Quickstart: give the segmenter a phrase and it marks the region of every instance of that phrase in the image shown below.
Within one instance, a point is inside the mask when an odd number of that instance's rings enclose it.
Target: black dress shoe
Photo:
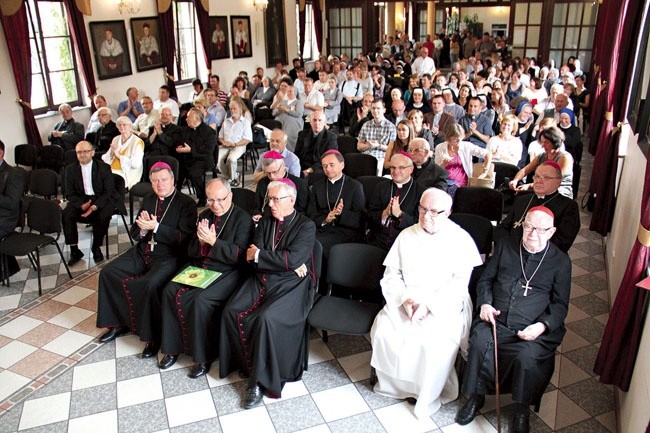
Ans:
[[[369,384],[372,386],[374,386],[378,381],[378,380],[375,367],[371,367],[370,372]]]
[[[84,253],[81,250],[77,249],[75,250],[71,250],[70,257],[67,263],[69,267],[77,263],[84,257]]]
[[[483,395],[476,395],[469,398],[468,400],[461,408],[458,412],[455,419],[456,423],[460,425],[466,425],[473,421],[479,411],[483,407],[485,399]]]
[[[116,338],[129,332],[129,328],[127,327],[113,327],[99,338],[99,342],[102,343],[106,343],[115,340]]]
[[[511,430],[514,433],[529,433],[529,416],[530,412],[527,406],[524,410],[518,408],[515,413]]]
[[[250,409],[254,407],[260,403],[263,397],[262,391],[258,384],[254,386],[250,387],[246,390],[244,402],[244,409]]]
[[[158,354],[159,349],[159,345],[152,342],[148,342],[145,347],[142,353],[142,358],[150,358]]]
[[[405,399],[410,405],[414,405],[417,404],[417,399],[413,397],[408,397]]]
[[[188,373],[188,377],[192,379],[196,379],[206,375],[210,368],[210,364],[202,363],[197,363],[195,364],[194,364],[190,372]]]
[[[93,254],[93,260],[96,262],[94,263],[99,263],[103,261],[104,260],[104,256],[100,248],[99,248],[91,250]]]
[[[168,368],[175,364],[178,358],[178,355],[175,355],[167,354],[158,362],[158,367],[163,370]]]

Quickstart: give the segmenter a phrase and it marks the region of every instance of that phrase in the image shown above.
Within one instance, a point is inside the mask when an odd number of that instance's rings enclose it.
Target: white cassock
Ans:
[[[425,419],[440,408],[441,404],[455,400],[458,396],[458,381],[454,365],[459,348],[466,352],[472,316],[472,307],[468,292],[468,284],[473,268],[483,263],[471,236],[450,220],[443,220],[439,231],[431,236],[417,224],[401,231],[384,262],[386,269],[381,283],[386,305],[378,314],[370,331],[373,350],[371,365],[376,369],[378,381],[373,391],[386,396],[401,399],[412,397],[418,399],[413,412],[420,419]],[[424,319],[412,322],[401,305],[409,298],[420,304],[426,305],[429,311]]]

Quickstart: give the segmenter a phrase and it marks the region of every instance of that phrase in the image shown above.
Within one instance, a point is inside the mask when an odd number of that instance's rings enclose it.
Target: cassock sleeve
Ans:
[[[179,193],[178,202],[169,204],[172,206],[177,206],[180,208],[177,212],[178,216],[177,224],[168,225],[161,223],[158,227],[155,237],[156,241],[171,245],[176,245],[184,251],[186,251],[188,239],[194,233],[196,228],[197,210],[196,203],[190,198]]]
[[[231,241],[225,239],[218,239],[212,247],[207,252],[206,257],[212,260],[231,266],[237,265],[245,255],[248,246],[250,242],[253,226],[250,216],[242,212],[237,215],[237,219],[233,228],[234,235]]]
[[[354,229],[359,229],[363,228],[363,223],[365,216],[365,196],[361,184],[348,177],[351,193],[349,194],[348,203],[344,199],[343,211],[337,218],[337,224],[343,227]]]
[[[551,240],[558,248],[564,252],[568,252],[580,230],[580,220],[578,204],[574,201],[570,200],[562,216],[562,220],[561,224],[557,224],[557,229]]]
[[[568,312],[568,307],[570,295],[571,279],[571,261],[563,253],[557,252],[563,259],[553,269],[554,274],[553,278],[552,289],[550,296],[549,304],[545,311],[536,321],[544,323],[548,328],[548,332],[550,333],[562,326]]]
[[[115,191],[114,178],[109,166],[100,161],[96,161],[92,163],[97,165],[97,176],[101,178],[102,189],[94,204],[100,209],[114,205]],[[94,192],[98,194],[98,191]]]
[[[298,226],[291,228],[291,241],[281,246],[282,249],[271,250],[271,245],[265,245],[264,240],[269,239],[273,242],[273,233],[269,233],[272,229],[271,219],[267,219],[265,224],[260,226],[255,236],[255,243],[260,249],[258,260],[255,266],[258,271],[267,272],[274,272],[278,273],[283,272],[293,271],[303,264],[309,264],[316,236],[316,228],[313,222],[302,218],[302,223]],[[298,214],[296,217],[301,218]]]

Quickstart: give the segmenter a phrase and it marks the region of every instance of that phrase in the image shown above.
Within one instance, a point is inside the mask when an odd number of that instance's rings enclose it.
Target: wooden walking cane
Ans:
[[[492,319],[492,324],[493,328],[494,348],[495,376],[496,405],[497,423],[497,432],[501,433],[501,425],[500,402],[500,387],[499,374],[498,361],[497,338],[497,333],[496,320]]]

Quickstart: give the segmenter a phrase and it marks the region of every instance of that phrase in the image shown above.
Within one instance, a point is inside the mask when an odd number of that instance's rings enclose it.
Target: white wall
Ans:
[[[90,45],[92,51],[92,43],[88,23],[96,21],[124,20],[127,32],[127,42],[131,55],[132,75],[104,80],[96,79],[97,91],[106,97],[111,108],[116,108],[120,101],[125,100],[125,90],[130,87],[137,87],[140,91],[140,97],[147,95],[156,98],[159,86],[166,83],[162,69],[140,72],[136,69],[130,25],[130,18],[157,16],[156,1],[141,2],[141,9],[137,15],[120,15],[114,1],[92,1],[92,16],[84,16]],[[222,89],[228,89],[240,70],[247,70],[250,76],[258,66],[266,67],[264,18],[262,11],[256,11],[252,4],[254,0],[210,0],[210,15],[242,15],[251,17],[251,43],[253,57],[241,59],[224,59],[212,61],[212,72],[220,76]],[[3,127],[0,131],[0,139],[6,144],[6,159],[13,164],[13,147],[26,141],[21,109],[15,102],[17,93],[3,31],[0,31],[0,77],[6,77],[0,85],[0,110]],[[284,0],[288,61],[297,55],[297,45],[295,7],[295,0]],[[58,113],[49,113],[48,115],[38,116],[37,122],[44,144],[47,144],[47,136],[60,119]],[[74,108],[74,119],[86,124],[90,116],[89,107]],[[184,100],[189,92],[189,87],[180,87],[178,92],[180,100]],[[97,71],[94,55],[91,51],[93,71]],[[203,62],[202,48],[198,47],[199,51],[199,63]],[[199,77],[206,82],[208,77]],[[82,94],[87,94],[84,88]]]
[[[473,17],[476,13],[478,16],[478,22],[483,23],[483,32],[487,32],[491,34],[492,30],[492,24],[503,24],[508,25],[509,21],[510,7],[507,6],[503,7],[462,7],[460,11],[461,22],[461,26],[464,26],[463,18],[466,16]]]

